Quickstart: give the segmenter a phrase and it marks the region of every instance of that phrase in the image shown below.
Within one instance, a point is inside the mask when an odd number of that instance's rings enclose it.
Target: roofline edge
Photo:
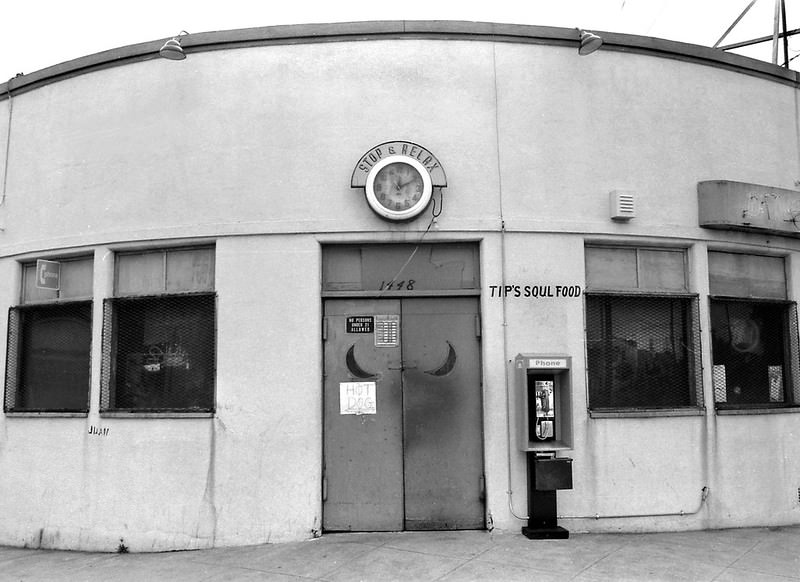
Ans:
[[[575,29],[543,26],[464,21],[371,21],[319,24],[282,25],[196,33],[181,36],[181,44],[187,53],[255,46],[407,38],[426,38],[562,45],[579,45],[579,37]],[[766,62],[708,47],[651,37],[591,30],[604,38],[603,49],[647,54],[724,68],[800,87],[800,73]],[[157,58],[159,50],[168,37],[116,48],[81,57],[26,74],[13,77],[0,85],[0,100],[69,78],[102,69]]]

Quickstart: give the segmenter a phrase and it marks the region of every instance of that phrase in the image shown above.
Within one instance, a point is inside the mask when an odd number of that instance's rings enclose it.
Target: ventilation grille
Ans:
[[[636,216],[635,201],[635,194],[631,191],[619,190],[615,190],[610,193],[610,219],[623,221],[632,219]]]

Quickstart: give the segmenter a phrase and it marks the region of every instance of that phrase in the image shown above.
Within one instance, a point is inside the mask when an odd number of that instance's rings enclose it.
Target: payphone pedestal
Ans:
[[[569,531],[557,525],[557,489],[572,489],[572,458],[557,458],[553,456],[546,456],[533,452],[527,452],[529,516],[527,527],[522,527],[522,534],[531,539],[568,539]]]

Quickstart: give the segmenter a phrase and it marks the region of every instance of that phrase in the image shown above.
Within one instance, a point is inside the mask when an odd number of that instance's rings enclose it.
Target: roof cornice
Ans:
[[[401,20],[271,26],[189,34],[180,36],[181,44],[187,55],[197,52],[259,46],[337,42],[370,41],[386,39],[434,39],[570,46],[579,47],[579,35],[577,29],[554,27],[462,21],[405,21]],[[800,73],[766,62],[708,47],[649,37],[592,30],[604,39],[602,50],[645,54],[722,68],[800,87]],[[167,39],[158,39],[88,55],[10,79],[0,85],[0,100],[7,98],[9,93],[16,95],[72,77],[102,69],[158,58],[158,51]]]

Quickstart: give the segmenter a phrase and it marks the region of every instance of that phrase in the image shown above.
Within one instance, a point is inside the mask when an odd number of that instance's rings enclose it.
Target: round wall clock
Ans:
[[[428,206],[432,193],[432,183],[430,175],[423,164],[413,158],[402,155],[392,155],[382,159],[371,168],[366,180],[365,189],[367,201],[374,212],[385,218],[397,221],[408,220],[417,216]]]

